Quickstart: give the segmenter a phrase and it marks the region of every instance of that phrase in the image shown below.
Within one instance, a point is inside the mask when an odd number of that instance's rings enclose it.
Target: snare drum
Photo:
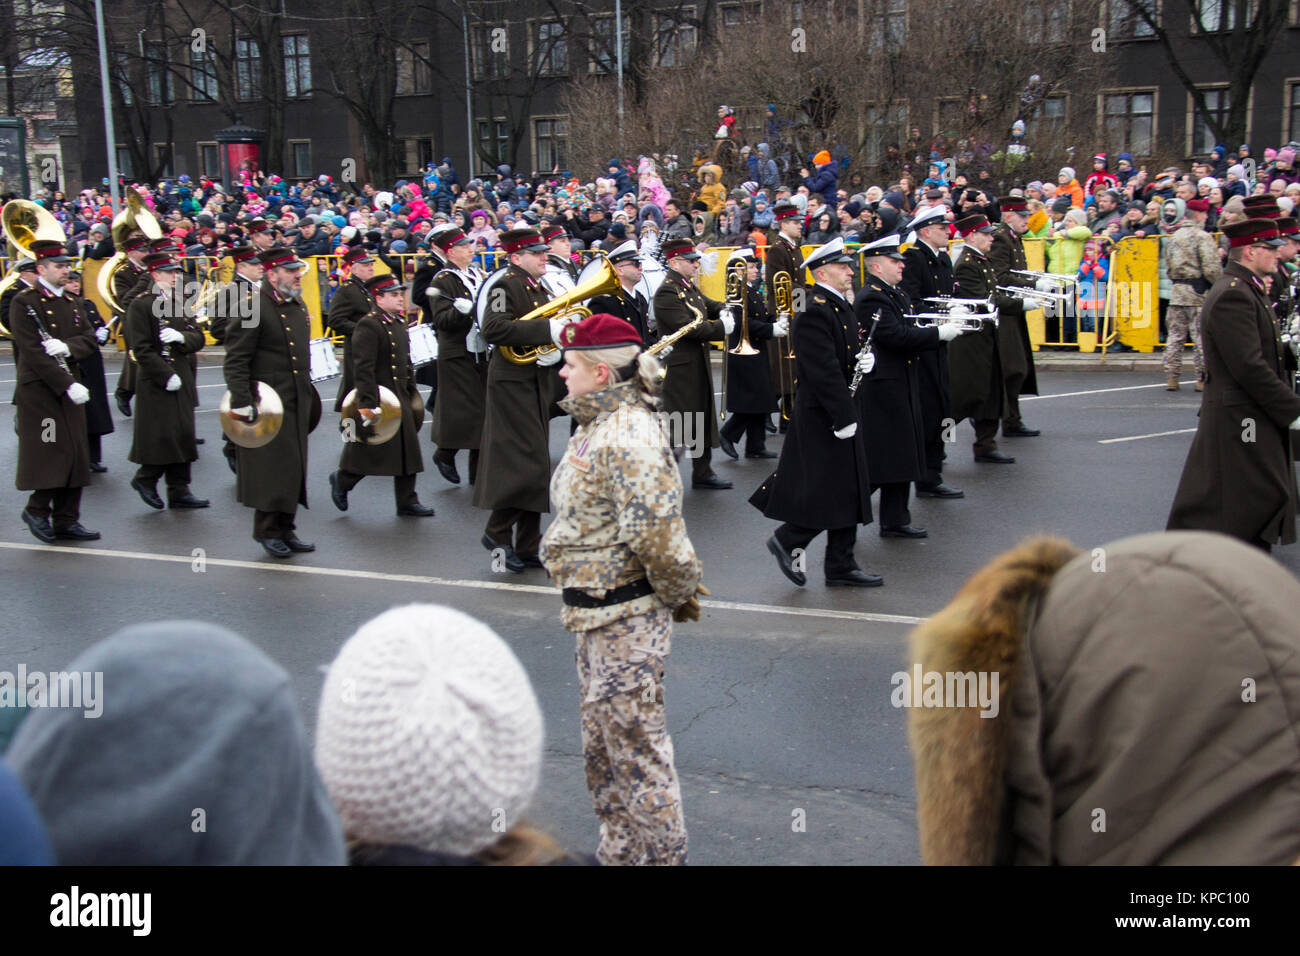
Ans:
[[[337,377],[341,374],[340,362],[335,352],[331,338],[325,337],[309,341],[310,368],[310,380],[314,383]]]
[[[438,354],[438,346],[435,329],[430,325],[426,324],[419,324],[408,328],[410,361],[412,366],[417,368],[435,361]]]

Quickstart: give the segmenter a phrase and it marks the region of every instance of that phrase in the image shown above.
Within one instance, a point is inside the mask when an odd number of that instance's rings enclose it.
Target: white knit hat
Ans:
[[[508,646],[488,626],[452,608],[426,603],[393,608],[363,625],[344,645],[326,676],[317,724],[315,760],[350,840],[379,845],[397,845],[468,856],[490,845],[520,820],[536,791],[540,774],[544,733],[540,709],[525,670]]]

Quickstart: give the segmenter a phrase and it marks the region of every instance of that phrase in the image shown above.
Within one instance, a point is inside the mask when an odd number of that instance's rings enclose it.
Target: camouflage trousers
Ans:
[[[1166,319],[1167,333],[1163,361],[1164,370],[1167,377],[1178,377],[1181,373],[1184,348],[1189,336],[1194,347],[1194,365],[1197,381],[1204,381],[1204,364],[1200,320],[1201,306],[1180,306],[1170,305],[1167,310]]]
[[[664,660],[659,655],[628,663],[636,681],[608,681],[592,686],[594,661],[604,658],[607,668],[609,648],[640,643],[636,638],[650,628],[670,629],[670,612],[661,609],[577,634],[577,665],[582,692],[581,727],[587,784],[600,825],[600,841],[596,856],[601,865],[674,865],[687,863],[687,838],[679,782],[675,771],[672,741],[666,729],[663,680]],[[602,697],[591,692],[607,691]]]

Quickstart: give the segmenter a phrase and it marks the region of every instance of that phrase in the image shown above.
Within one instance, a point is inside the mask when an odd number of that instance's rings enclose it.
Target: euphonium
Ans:
[[[50,212],[36,203],[27,200],[15,199],[5,203],[0,218],[0,227],[8,244],[8,254],[11,272],[0,281],[0,294],[8,290],[18,279],[18,271],[12,267],[18,258],[32,258],[31,245],[34,241],[55,241],[61,244],[67,242],[64,230]],[[8,316],[0,316],[0,333],[8,334],[4,322]]]
[[[566,324],[584,319],[591,314],[590,310],[575,304],[596,296],[615,293],[621,286],[617,273],[607,259],[602,258],[600,266],[590,280],[582,283],[571,292],[553,299],[520,317],[515,321],[525,321],[543,318],[550,319],[564,316]],[[555,351],[556,345],[514,347],[502,345],[497,348],[506,360],[516,365],[533,364],[543,355]]]
[[[162,238],[162,229],[156,218],[134,189],[129,189],[126,196],[125,206],[112,221],[111,234],[115,247],[119,250],[133,232],[143,233],[150,240]],[[114,320],[123,314],[124,308],[117,302],[113,290],[113,280],[116,272],[127,262],[125,252],[118,251],[98,272],[97,288],[101,298],[114,311]]]

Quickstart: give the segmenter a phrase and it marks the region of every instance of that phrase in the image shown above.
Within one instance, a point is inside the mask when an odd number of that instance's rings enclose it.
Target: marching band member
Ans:
[[[571,257],[571,237],[565,229],[556,224],[542,228],[542,236],[548,247],[546,274],[546,284],[552,297],[558,296],[573,290],[576,286],[578,272]]]
[[[70,298],[92,330],[96,345],[95,349],[85,357],[76,361],[81,381],[90,391],[90,401],[84,406],[85,410],[91,473],[105,473],[108,469],[102,462],[102,436],[115,430],[109,405],[105,372],[100,347],[108,340],[109,330],[95,305],[81,295],[82,275],[78,270],[71,270],[64,287],[65,295]]]
[[[358,321],[370,313],[374,305],[366,292],[366,284],[374,275],[374,260],[361,245],[347,249],[342,258],[343,264],[349,271],[348,280],[340,284],[331,301],[325,320],[326,329],[344,337],[342,367],[343,371],[335,403],[335,411],[341,411],[344,398],[352,388],[351,373],[352,366],[350,337]]]
[[[473,265],[473,242],[458,228],[453,226],[438,231],[432,238],[448,264],[429,281],[424,298],[438,341],[437,365],[440,396],[433,409],[431,439],[436,446],[432,461],[446,480],[458,486],[461,480],[454,457],[460,449],[469,449],[469,481],[472,486],[476,482],[484,419],[488,364],[487,345],[475,322],[475,297],[484,277]]]
[[[224,375],[231,394],[231,416],[251,422],[258,418],[256,382],[264,382],[277,393],[283,405],[283,423],[272,441],[258,448],[240,448],[237,458],[237,501],[255,509],[253,536],[273,558],[289,558],[293,553],[314,551],[316,545],[299,540],[294,529],[297,506],[307,504],[306,482],[309,434],[320,420],[321,401],[310,379],[310,319],[301,301],[301,271],[307,267],[289,248],[274,247],[259,255],[266,272],[258,293],[256,322],[228,325]]]
[[[90,398],[90,392],[79,380],[74,362],[86,357],[95,346],[93,333],[64,291],[70,260],[57,240],[37,240],[29,244],[38,277],[34,286],[21,290],[12,298],[6,323],[14,341],[16,428],[18,443],[16,489],[31,492],[21,517],[34,536],[46,544],[59,540],[98,540],[101,533],[84,528],[79,521],[82,488],[89,483],[89,451],[84,407]]]
[[[664,412],[671,415],[674,448],[690,447],[692,459],[692,489],[730,489],[732,482],[719,478],[711,469],[711,449],[719,444],[712,375],[708,342],[727,337],[734,328],[734,319],[723,303],[704,296],[692,281],[698,269],[700,256],[690,239],[673,239],[665,242],[662,249],[669,268],[654,297],[654,309],[659,333],[665,338],[700,317],[705,319],[698,328],[678,340],[667,357],[662,403]],[[707,430],[707,435],[699,434],[700,427]],[[689,415],[692,428],[685,427]]]
[[[586,305],[594,313],[612,314],[632,324],[642,337],[643,346],[648,347],[651,343],[648,322],[649,303],[637,287],[642,277],[642,265],[636,242],[628,240],[609,251],[608,259],[620,279],[620,288],[615,294],[593,297]]]
[[[766,343],[775,338],[783,348],[790,322],[786,318],[770,321],[759,278],[759,261],[750,247],[743,247],[731,253],[727,262],[728,273],[738,261],[746,264],[746,279],[744,291],[747,302],[748,337],[760,353],[749,357],[728,353],[724,356],[728,366],[725,406],[732,415],[719,430],[719,446],[731,459],[739,459],[734,443],[745,437],[745,458],[777,458],[777,454],[765,449],[766,424],[777,403],[772,385]],[[728,349],[735,348],[740,343],[743,330],[738,320],[728,339]]]
[[[920,353],[918,361],[923,427],[925,445],[924,478],[916,483],[917,497],[956,499],[965,497],[963,492],[944,483],[942,473],[945,424],[951,417],[950,373],[947,343],[941,343],[937,349]],[[946,206],[936,205],[921,209],[907,225],[907,231],[915,231],[918,240],[904,253],[905,265],[900,288],[910,297],[914,312],[934,312],[923,300],[933,297],[953,296],[953,267],[947,252],[948,228],[945,220]]]
[[[1000,451],[996,440],[999,423],[1004,407],[1005,383],[1000,360],[998,330],[985,323],[979,332],[963,336],[948,345],[953,417],[957,422],[970,417],[975,432],[974,461],[982,463],[1011,464],[1016,459]],[[959,298],[986,299],[996,295],[997,276],[988,256],[993,240],[994,229],[983,214],[973,214],[958,221],[955,225],[965,242],[965,247],[954,273],[954,295]]]
[[[994,297],[1000,315],[998,329],[999,352],[1005,385],[1005,410],[1003,415],[1002,430],[1003,437],[1036,437],[1041,431],[1024,426],[1019,407],[1019,395],[1038,393],[1032,350],[1025,318],[1025,299],[999,293]],[[1027,270],[1027,263],[1022,237],[1028,228],[1028,208],[1024,199],[1012,197],[998,201],[1002,222],[995,228],[993,242],[988,255],[999,285],[1034,288],[1034,280],[1013,274],[1013,270]]]
[[[225,344],[230,322],[239,323],[253,321],[259,287],[265,271],[256,248],[250,245],[233,247],[229,253],[234,267],[231,281],[221,287],[209,308],[209,320],[208,329],[217,344]],[[237,473],[236,459],[239,449],[223,432],[223,454],[232,473]]]
[[[479,476],[472,501],[475,507],[491,511],[481,543],[494,554],[501,548],[507,570],[520,574],[526,567],[542,568],[538,555],[541,513],[551,510],[548,491],[550,476],[549,435],[550,410],[554,400],[555,365],[561,358],[558,348],[548,356],[523,365],[507,361],[500,346],[521,347],[555,345],[564,323],[563,318],[541,318],[522,322],[517,319],[545,303],[548,298],[540,283],[546,267],[547,247],[538,231],[525,227],[508,231],[501,236],[501,248],[508,257],[509,268],[491,289],[480,331],[487,342],[497,347],[489,357]]]
[[[656,418],[659,362],[640,350],[640,334],[619,317],[598,313],[563,329],[564,376],[569,394],[561,406],[580,423],[550,483],[556,514],[542,542],[542,557],[556,585],[563,589],[563,623],[577,638],[576,659],[581,691],[581,729],[588,787],[601,825],[597,858],[602,865],[673,865],[687,862],[687,835],[671,739],[665,727],[664,664],[670,650],[672,621],[698,620],[701,568],[681,515],[682,488],[678,468]]]
[[[126,310],[140,281],[148,276],[144,265],[144,257],[149,253],[148,240],[143,234],[136,234],[126,238],[121,247],[126,259],[112,276],[113,297],[123,310],[119,315],[119,320],[124,319]],[[135,393],[136,364],[128,351],[124,358],[115,389],[115,401],[120,412],[126,417],[132,417],[130,402]]]
[[[776,234],[766,248],[765,275],[769,302],[776,303],[774,277],[782,272],[790,274],[793,290],[804,287],[804,264],[800,244],[803,226],[803,216],[797,205],[789,202],[780,202],[772,209]],[[779,431],[786,432],[794,393],[796,389],[795,360],[788,358],[787,343],[774,338],[768,344],[771,378],[781,405]]]
[[[191,463],[198,458],[195,429],[195,373],[189,357],[204,347],[205,337],[187,311],[178,283],[182,266],[167,252],[150,252],[144,263],[154,287],[133,299],[125,318],[126,342],[137,363],[136,386],[137,413],[128,460],[140,466],[130,484],[149,507],[161,510],[165,505],[156,488],[159,477],[166,477],[168,506],[173,509],[196,509],[209,507],[209,501],[195,496],[190,492]]]
[[[785,576],[801,587],[806,583],[806,575],[796,559],[795,551],[805,551],[818,533],[828,533],[824,570],[826,586],[875,587],[883,584],[883,577],[860,570],[854,556],[857,525],[872,523],[868,466],[855,401],[850,388],[857,367],[869,372],[873,360],[863,350],[859,327],[851,301],[855,260],[845,251],[843,238],[836,238],[813,252],[807,261],[816,283],[805,291],[806,309],[800,313],[792,335],[801,387],[795,394],[789,430],[775,471],[748,500],[767,517],[783,522],[766,543]]]
[[[397,516],[427,517],[435,515],[434,509],[420,503],[416,490],[416,475],[424,470],[417,437],[423,419],[417,420],[411,398],[419,393],[409,353],[409,338],[404,311],[404,287],[394,274],[372,277],[366,284],[366,292],[375,305],[371,312],[355,324],[352,334],[352,380],[357,391],[357,410],[364,422],[356,434],[346,437],[338,470],[330,475],[331,500],[340,511],[348,510],[348,493],[367,475],[393,475]],[[396,436],[382,444],[370,445],[364,439],[364,423],[379,415],[379,387],[386,387],[397,397],[402,409],[401,427]]]
[[[908,503],[910,484],[925,475],[925,442],[919,384],[919,354],[961,335],[959,328],[950,324],[935,328],[919,328],[911,317],[908,297],[900,287],[905,261],[896,233],[861,248],[870,276],[856,297],[854,308],[863,335],[871,337],[876,358],[874,370],[863,378],[856,397],[864,432],[872,493],[880,488],[880,535],[884,538],[925,538],[928,534],[925,529],[912,527]]]

